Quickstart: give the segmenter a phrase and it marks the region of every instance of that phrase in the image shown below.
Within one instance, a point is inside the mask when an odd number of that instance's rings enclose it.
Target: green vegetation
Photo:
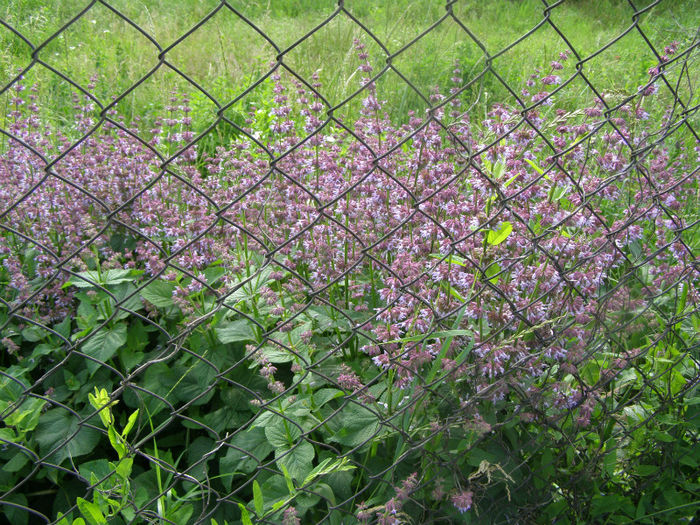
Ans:
[[[700,502],[700,298],[696,258],[700,248],[698,11],[691,0],[662,2],[639,15],[639,26],[664,58],[660,62],[635,28],[581,68],[605,103],[580,76],[567,85],[578,63],[550,20],[584,60],[626,31],[635,19],[628,2],[568,0],[548,10],[542,2],[465,0],[452,5],[453,15],[399,53],[447,12],[441,0],[347,0],[340,14],[293,49],[288,48],[336,12],[332,0],[103,0],[4,0],[0,17],[40,49],[29,72],[0,96],[0,142],[0,518],[17,525],[43,521],[60,525],[319,523],[338,525],[445,523],[691,524]],[[32,48],[19,37],[0,25],[0,87],[32,63]],[[350,16],[367,26],[392,55],[391,68],[374,85],[363,79],[384,71],[387,54]],[[331,113],[339,120],[324,126],[328,108],[299,78],[314,85],[331,107],[360,92]],[[423,123],[426,106],[467,86]],[[131,133],[107,122],[93,129],[116,96],[109,118],[128,124]],[[525,113],[497,75],[527,103],[543,102]],[[490,62],[479,45],[493,55],[530,31],[527,38]],[[269,36],[274,46],[227,7],[235,8]],[[49,37],[88,5],[86,13],[56,38]],[[217,13],[183,40],[178,40],[216,8]],[[217,118],[227,118],[191,145]],[[143,29],[142,34],[106,4]],[[284,67],[271,71],[279,53]],[[207,91],[187,82],[171,65]]]
[[[265,74],[278,53],[268,41],[225,6],[194,33],[180,40],[187,32],[221,4],[216,0],[141,1],[113,0],[109,4],[145,31],[166,52],[164,59],[190,77],[222,104],[227,104]],[[37,57],[85,88],[93,74],[99,75],[93,94],[105,104],[127,92],[133,84],[159,64],[156,44],[98,1],[67,30],[41,48]],[[548,22],[544,22],[544,4],[535,0],[486,2],[471,0],[455,3],[452,11],[492,56],[540,24],[536,31],[493,62],[493,68],[509,85],[520,86],[535,66],[546,64],[567,46]],[[284,62],[305,79],[318,70],[324,80],[323,95],[335,106],[356,91],[358,78],[351,44],[356,37],[366,44],[376,73],[385,63],[385,53],[347,14],[343,13],[282,57]],[[395,58],[391,63],[427,97],[437,84],[446,92],[455,59],[461,61],[467,82],[485,69],[484,52],[453,19],[449,18]],[[382,3],[372,0],[347,0],[344,8],[383,42],[390,53],[396,53],[445,15],[444,3],[433,0],[400,0]],[[549,18],[584,59],[623,33],[633,23],[633,12],[627,3],[618,0],[592,1],[567,1],[551,10]],[[336,2],[329,0],[266,1],[237,0],[228,3],[244,15],[284,51],[335,12]],[[609,49],[585,64],[584,72],[600,90],[628,92],[646,80],[647,69],[657,61],[635,29]],[[6,0],[0,10],[0,16],[37,47],[90,3],[86,0]],[[215,119],[216,106],[164,64],[157,73],[123,98],[117,111],[129,121],[162,113],[171,91],[194,94],[205,111],[198,132]],[[681,0],[661,3],[640,15],[639,26],[659,50],[670,41],[690,39],[700,23],[700,10],[694,9],[694,0]],[[26,76],[28,84],[37,81],[42,87],[42,99],[51,119],[64,123],[71,122],[70,84],[39,65]],[[392,71],[379,84],[379,96],[387,102],[392,118],[404,119],[409,109],[421,111],[427,106],[421,97]],[[31,61],[32,49],[8,29],[0,28],[0,86]],[[471,100],[507,100],[510,96],[493,74],[488,73],[470,91]],[[578,80],[561,95],[574,107],[589,90]],[[255,103],[270,95],[263,85],[247,95],[246,102]],[[356,106],[345,108],[349,118],[358,116]]]

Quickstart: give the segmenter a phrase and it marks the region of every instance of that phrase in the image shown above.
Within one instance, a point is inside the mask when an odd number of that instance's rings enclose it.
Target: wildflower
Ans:
[[[295,508],[291,506],[284,510],[282,524],[285,525],[300,525],[301,521]]]
[[[458,492],[453,493],[450,497],[450,499],[455,508],[461,513],[464,513],[471,509],[473,495],[472,491],[467,491],[463,490]]]
[[[561,79],[559,76],[555,75],[547,75],[541,79],[541,82],[545,85],[557,85],[561,83]]]

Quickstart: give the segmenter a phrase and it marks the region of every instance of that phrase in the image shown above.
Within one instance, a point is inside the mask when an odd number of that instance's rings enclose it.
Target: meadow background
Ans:
[[[435,0],[349,1],[331,22],[338,3],[329,0],[173,1],[5,0],[0,7],[0,357],[0,509],[8,522],[71,525],[114,523],[333,523],[692,523],[700,500],[698,220],[700,6],[697,1],[460,1],[447,5]]]

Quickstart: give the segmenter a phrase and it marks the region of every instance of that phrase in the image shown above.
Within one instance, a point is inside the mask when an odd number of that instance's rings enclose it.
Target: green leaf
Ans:
[[[500,179],[505,171],[505,164],[502,160],[498,160],[494,166],[493,165],[493,169],[492,173],[494,178],[496,179]]]
[[[136,409],[129,417],[127,423],[124,428],[121,435],[125,440],[132,429],[138,417],[139,413],[139,409]]]
[[[249,512],[246,507],[242,504],[238,503],[239,508],[241,511],[241,517],[242,525],[253,525],[250,516]]]
[[[73,458],[90,453],[98,444],[101,433],[86,426],[78,426],[79,418],[62,408],[56,408],[48,411],[41,416],[34,435],[39,446],[42,455],[52,454],[47,460],[58,465],[68,458]],[[56,446],[57,450],[53,451]]]
[[[497,245],[504,241],[509,236],[513,229],[513,227],[511,223],[507,221],[503,221],[497,230],[489,230],[487,237],[487,242],[492,245]]]
[[[27,525],[30,514],[22,508],[11,505],[4,504],[1,508],[7,519],[6,523],[13,525]],[[13,493],[8,495],[3,495],[3,500],[17,504],[28,508],[28,501],[25,495],[20,493]]]
[[[158,308],[166,308],[174,305],[173,297],[173,293],[176,287],[176,284],[172,282],[159,279],[152,282],[140,291],[141,297]]]
[[[79,509],[90,525],[102,525],[107,523],[107,521],[99,507],[96,503],[90,502],[80,497],[78,497],[76,501]]]
[[[137,276],[143,273],[143,271],[132,270],[128,269],[110,269],[105,272],[91,271],[81,272],[74,276],[63,285],[64,288],[73,285],[79,288],[89,288],[98,285],[102,287],[135,280]]]
[[[124,479],[128,479],[131,473],[133,464],[133,458],[122,458],[119,462],[115,470],[118,476]]]
[[[13,473],[19,471],[28,463],[29,459],[28,455],[20,450],[12,456],[10,460],[6,461],[4,465],[2,466],[2,470]]]
[[[207,284],[212,285],[216,282],[222,277],[228,273],[226,268],[222,266],[210,266],[204,270],[204,274]]]
[[[269,362],[277,364],[291,362],[296,358],[295,354],[289,351],[279,347],[273,346],[264,346],[260,350]]]
[[[466,262],[467,262],[465,258],[454,255],[450,255],[446,257],[440,254],[430,254],[430,257],[433,258],[442,260],[444,257],[444,262],[450,264],[455,264],[466,268]]]
[[[308,473],[312,468],[312,462],[315,456],[314,446],[305,441],[298,443],[289,449],[284,449],[276,451],[277,463],[280,468],[284,466],[292,477],[298,481],[303,480]],[[281,456],[289,450],[289,453],[281,457]]]
[[[126,455],[127,449],[126,445],[122,443],[118,434],[113,425],[110,425],[107,430],[108,430],[108,436],[110,443],[120,459]]]
[[[220,461],[220,470],[224,477],[223,482],[227,488],[230,488],[233,474],[238,473],[248,474],[254,471],[275,448],[268,442],[263,428],[253,428],[237,434],[233,437],[230,443],[231,446],[224,457]]]
[[[314,492],[319,495],[326,499],[326,500],[330,506],[334,506],[336,502],[336,499],[333,491],[331,487],[324,483],[317,483],[314,487]]]
[[[343,391],[337,389],[331,388],[322,388],[313,393],[313,401],[315,406],[319,408],[327,403],[333,399],[340,398],[344,396]]]
[[[333,461],[333,457],[328,457],[316,466],[307,476],[303,481],[302,486],[312,482],[315,478],[329,474],[347,471],[355,469],[355,466],[346,464],[350,460],[346,457]]]
[[[284,465],[281,465],[281,469],[283,473],[290,495],[294,495],[296,491],[293,481],[287,469]]]
[[[653,434],[654,438],[659,441],[669,443],[675,441],[675,438],[671,435],[666,432],[660,431],[655,431]]]
[[[89,481],[93,479],[93,477],[97,480],[103,480],[102,485],[104,488],[109,482],[109,478],[113,471],[113,466],[107,459],[100,459],[86,462],[80,464],[79,469],[80,476]]]
[[[251,322],[247,320],[236,320],[215,329],[216,334],[221,342],[225,344],[229,343],[238,342],[255,341],[255,334],[251,326]]]
[[[104,362],[108,361],[127,341],[127,327],[125,323],[120,323],[111,328],[104,326],[100,330],[81,346],[81,351],[87,355]],[[92,375],[100,366],[98,362],[86,361],[86,367]]]
[[[517,174],[508,179],[504,184],[504,188],[506,188],[515,181],[520,174],[518,172]]]
[[[254,480],[252,485],[253,489],[253,493],[255,509],[258,516],[262,516],[264,509],[264,500],[262,492],[259,484],[257,480]]]
[[[544,173],[544,169],[543,169],[530,159],[524,159],[538,174],[543,175]]]
[[[30,342],[37,342],[47,337],[50,333],[45,329],[33,324],[31,324],[21,332],[22,337],[26,340]]]
[[[643,476],[648,476],[654,474],[658,471],[659,467],[656,465],[649,465],[641,464],[635,466],[634,470],[636,475]]]
[[[371,439],[376,438],[375,434],[379,428],[379,422],[377,416],[369,410],[354,403],[350,403],[343,408],[340,414],[331,419],[327,424],[335,433],[328,439],[350,447],[355,447],[362,444]]]
[[[501,271],[501,267],[496,263],[491,263],[487,268],[484,273],[491,283],[496,284],[499,278],[497,275]]]
[[[296,425],[280,416],[275,416],[272,423],[265,426],[265,434],[267,439],[272,446],[276,448],[281,448],[288,447],[300,437],[301,431]]]

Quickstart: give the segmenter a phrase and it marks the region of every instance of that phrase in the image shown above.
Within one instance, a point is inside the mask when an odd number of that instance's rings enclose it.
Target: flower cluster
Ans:
[[[562,53],[547,75],[537,73],[527,84],[539,90],[531,99],[540,105],[531,110],[494,103],[479,126],[460,116],[458,98],[446,103],[438,91],[430,97],[436,105],[424,120],[413,114],[404,125],[394,125],[383,112],[365,48],[358,42],[363,101],[360,118],[351,124],[324,120],[319,78],[310,86],[273,75],[274,105],[265,116],[253,111],[239,139],[207,158],[197,152],[188,100],[173,93],[168,117],[156,122],[145,141],[136,125],[129,127],[114,115],[93,131],[92,106],[76,97],[76,129],[87,136],[76,145],[39,122],[33,88],[25,104],[22,83],[16,83],[8,146],[0,159],[3,239],[0,256],[8,278],[1,297],[11,310],[49,322],[63,317],[73,309],[72,290],[62,286],[70,274],[96,264],[106,268],[132,268],[163,279],[189,275],[186,287],[175,291],[178,304],[186,310],[186,298],[207,286],[204,271],[216,262],[231,277],[247,269],[253,256],[264,256],[281,276],[279,288],[258,290],[282,333],[302,327],[297,314],[322,301],[353,321],[352,331],[365,342],[361,348],[380,372],[392,371],[396,387],[405,387],[448,346],[441,362],[442,372],[468,381],[475,392],[490,387],[494,400],[507,395],[509,383],[527,383],[556,364],[580,364],[610,312],[635,311],[686,274],[694,254],[682,234],[688,226],[682,212],[694,205],[696,183],[687,166],[695,160],[680,142],[675,149],[654,141],[654,130],[646,127],[648,92],[617,107],[599,99],[581,111],[555,110],[548,86],[558,85],[569,54]],[[613,284],[637,261],[646,261],[641,294]],[[346,369],[336,378],[342,387],[370,399],[360,378]],[[578,394],[563,384],[550,403],[569,407]],[[284,390],[269,362],[261,370],[275,392]],[[468,338],[475,344],[470,362],[455,362]],[[449,327],[464,331],[449,341],[433,334]],[[184,150],[171,162],[163,153]],[[216,293],[228,294],[228,279]],[[697,301],[697,291],[691,288],[688,301]]]

